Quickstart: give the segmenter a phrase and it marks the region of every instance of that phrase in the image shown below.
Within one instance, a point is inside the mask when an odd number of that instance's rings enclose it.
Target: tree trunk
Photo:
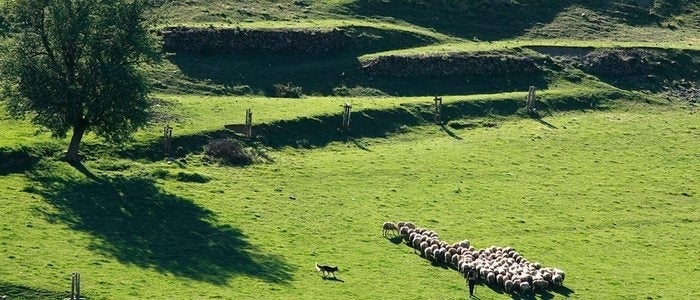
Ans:
[[[73,132],[69,146],[69,147],[65,156],[66,161],[72,164],[80,162],[80,158],[78,154],[79,146],[83,136],[86,131],[88,127],[88,122],[85,120],[80,120],[73,128]]]

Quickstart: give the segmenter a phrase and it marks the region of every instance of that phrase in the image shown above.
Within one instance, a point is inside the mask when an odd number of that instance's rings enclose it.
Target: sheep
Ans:
[[[411,244],[413,247],[414,248],[419,248],[419,245],[422,241],[422,237],[419,235],[414,235],[411,241],[412,241]]]
[[[397,227],[400,228],[405,226],[406,222],[402,221],[401,221],[397,223]]]
[[[430,247],[427,247],[424,251],[424,257],[429,260],[432,260],[433,258],[433,253],[434,249]]]
[[[387,236],[388,231],[393,231],[404,239],[407,245],[412,246],[422,256],[429,260],[445,264],[465,275],[470,270],[475,270],[481,279],[493,286],[499,286],[509,293],[513,292],[518,293],[521,297],[533,292],[544,290],[549,287],[562,285],[565,275],[563,271],[555,268],[547,268],[538,262],[531,262],[511,247],[502,247],[492,246],[477,250],[467,239],[451,244],[441,240],[436,232],[425,228],[418,228],[410,222],[398,222],[398,227],[390,222],[385,222],[383,235]]]
[[[511,293],[513,289],[513,284],[514,284],[512,280],[505,280],[504,285],[504,290],[509,293]]]
[[[447,251],[443,253],[444,257],[444,261],[447,263],[451,263],[452,262],[452,258],[453,254],[451,252]]]
[[[488,272],[486,277],[488,284],[492,284],[496,283],[496,276],[494,272]]]
[[[411,232],[408,237],[408,240],[412,242],[413,242],[413,241],[415,237],[418,233],[417,234],[414,230],[414,232]]]
[[[559,274],[561,277],[562,283],[565,278],[565,275],[564,271],[563,271],[559,269],[554,269],[554,273],[557,274]]]
[[[562,276],[558,273],[557,273],[552,276],[552,282],[554,286],[562,286],[563,282],[563,276]]]
[[[533,285],[536,289],[540,290],[544,290],[547,288],[548,284],[548,282],[541,278],[538,278],[533,281]]]
[[[383,236],[386,237],[387,237],[388,232],[393,232],[395,233],[394,236],[398,235],[398,229],[396,225],[394,223],[390,222],[385,222],[383,225]]]
[[[553,274],[552,273],[548,271],[544,271],[543,273],[542,271],[542,275],[543,279],[549,282],[553,282],[552,281]]]
[[[409,230],[411,230],[407,227],[403,226],[401,227],[399,227],[399,234],[404,240],[408,240],[409,234]]]
[[[460,261],[462,258],[461,259],[460,255],[452,255],[451,261],[453,265],[454,265],[458,266],[460,262]]]
[[[425,251],[425,249],[429,248],[429,244],[425,241],[424,241],[420,243],[419,246],[420,251],[423,252]]]
[[[524,295],[528,293],[530,289],[531,288],[529,283],[527,282],[521,282],[519,287],[520,293],[520,295]]]
[[[496,275],[496,280],[497,284],[501,286],[503,285],[505,281],[505,277],[504,275],[499,273],[500,274]]]

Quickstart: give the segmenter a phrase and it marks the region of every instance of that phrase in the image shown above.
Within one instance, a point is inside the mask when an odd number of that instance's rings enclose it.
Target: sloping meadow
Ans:
[[[489,115],[478,119],[454,120],[466,124],[490,124],[486,126],[442,127],[434,125],[411,126],[389,136],[336,141],[314,149],[280,148],[269,153],[274,162],[240,168],[204,163],[195,156],[172,163],[121,160],[119,168],[99,168],[113,158],[96,156],[82,171],[44,158],[3,173],[0,182],[6,190],[2,197],[0,225],[0,292],[19,299],[22,292],[68,294],[72,271],[82,274],[82,293],[90,299],[145,298],[262,298],[365,299],[468,298],[464,280],[457,272],[429,263],[407,247],[382,237],[382,222],[409,220],[440,233],[441,238],[448,241],[470,240],[475,247],[511,246],[531,261],[566,270],[565,288],[535,295],[539,298],[561,297],[588,298],[697,298],[700,292],[693,283],[700,237],[697,171],[700,123],[695,110],[674,106],[654,106],[626,103],[607,110],[563,112],[537,120]],[[336,280],[324,279],[314,270],[314,262],[339,266]],[[480,284],[476,294],[482,299],[503,299],[511,296]],[[158,174],[201,174],[207,181],[188,181]]]

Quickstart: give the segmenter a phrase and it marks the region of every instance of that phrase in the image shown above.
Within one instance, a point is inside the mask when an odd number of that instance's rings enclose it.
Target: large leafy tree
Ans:
[[[19,118],[29,116],[32,122],[49,130],[54,137],[65,138],[72,130],[70,143],[65,157],[68,162],[79,162],[79,146],[85,132],[93,132],[109,141],[119,142],[125,140],[136,130],[146,124],[149,118],[148,86],[146,77],[139,67],[141,63],[152,61],[158,57],[152,37],[149,33],[145,15],[148,6],[145,0],[4,0],[0,19],[5,25],[5,44],[1,54],[0,76],[3,95],[9,115]]]

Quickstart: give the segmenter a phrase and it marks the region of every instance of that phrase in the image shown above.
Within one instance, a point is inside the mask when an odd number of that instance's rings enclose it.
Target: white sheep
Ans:
[[[434,249],[430,247],[427,247],[424,251],[424,257],[429,260],[431,260],[433,259],[433,255]]]
[[[512,280],[505,280],[504,285],[504,290],[509,293],[511,293],[513,289],[513,286],[514,284]]]
[[[405,226],[401,226],[403,227],[399,227],[399,235],[406,241],[408,241],[409,235],[409,228]]]
[[[488,272],[486,278],[488,284],[492,284],[496,283],[496,276],[494,272]]]
[[[519,286],[520,294],[523,295],[527,294],[531,288],[530,284],[527,282],[523,282],[525,281],[521,282]]]
[[[425,249],[429,248],[429,244],[426,242],[424,241],[420,243],[419,248],[420,251],[423,252],[425,251]]]
[[[560,275],[561,277],[562,283],[565,278],[565,274],[563,270],[558,269],[554,269],[554,271],[555,273]]]
[[[544,290],[547,288],[548,284],[548,282],[541,278],[538,278],[533,281],[533,285],[536,289],[540,290]]]
[[[453,255],[451,252],[447,251],[444,254],[444,261],[447,263],[452,263],[452,259]]]
[[[552,282],[554,286],[562,286],[563,284],[563,275],[562,277],[559,273],[552,275]]]

